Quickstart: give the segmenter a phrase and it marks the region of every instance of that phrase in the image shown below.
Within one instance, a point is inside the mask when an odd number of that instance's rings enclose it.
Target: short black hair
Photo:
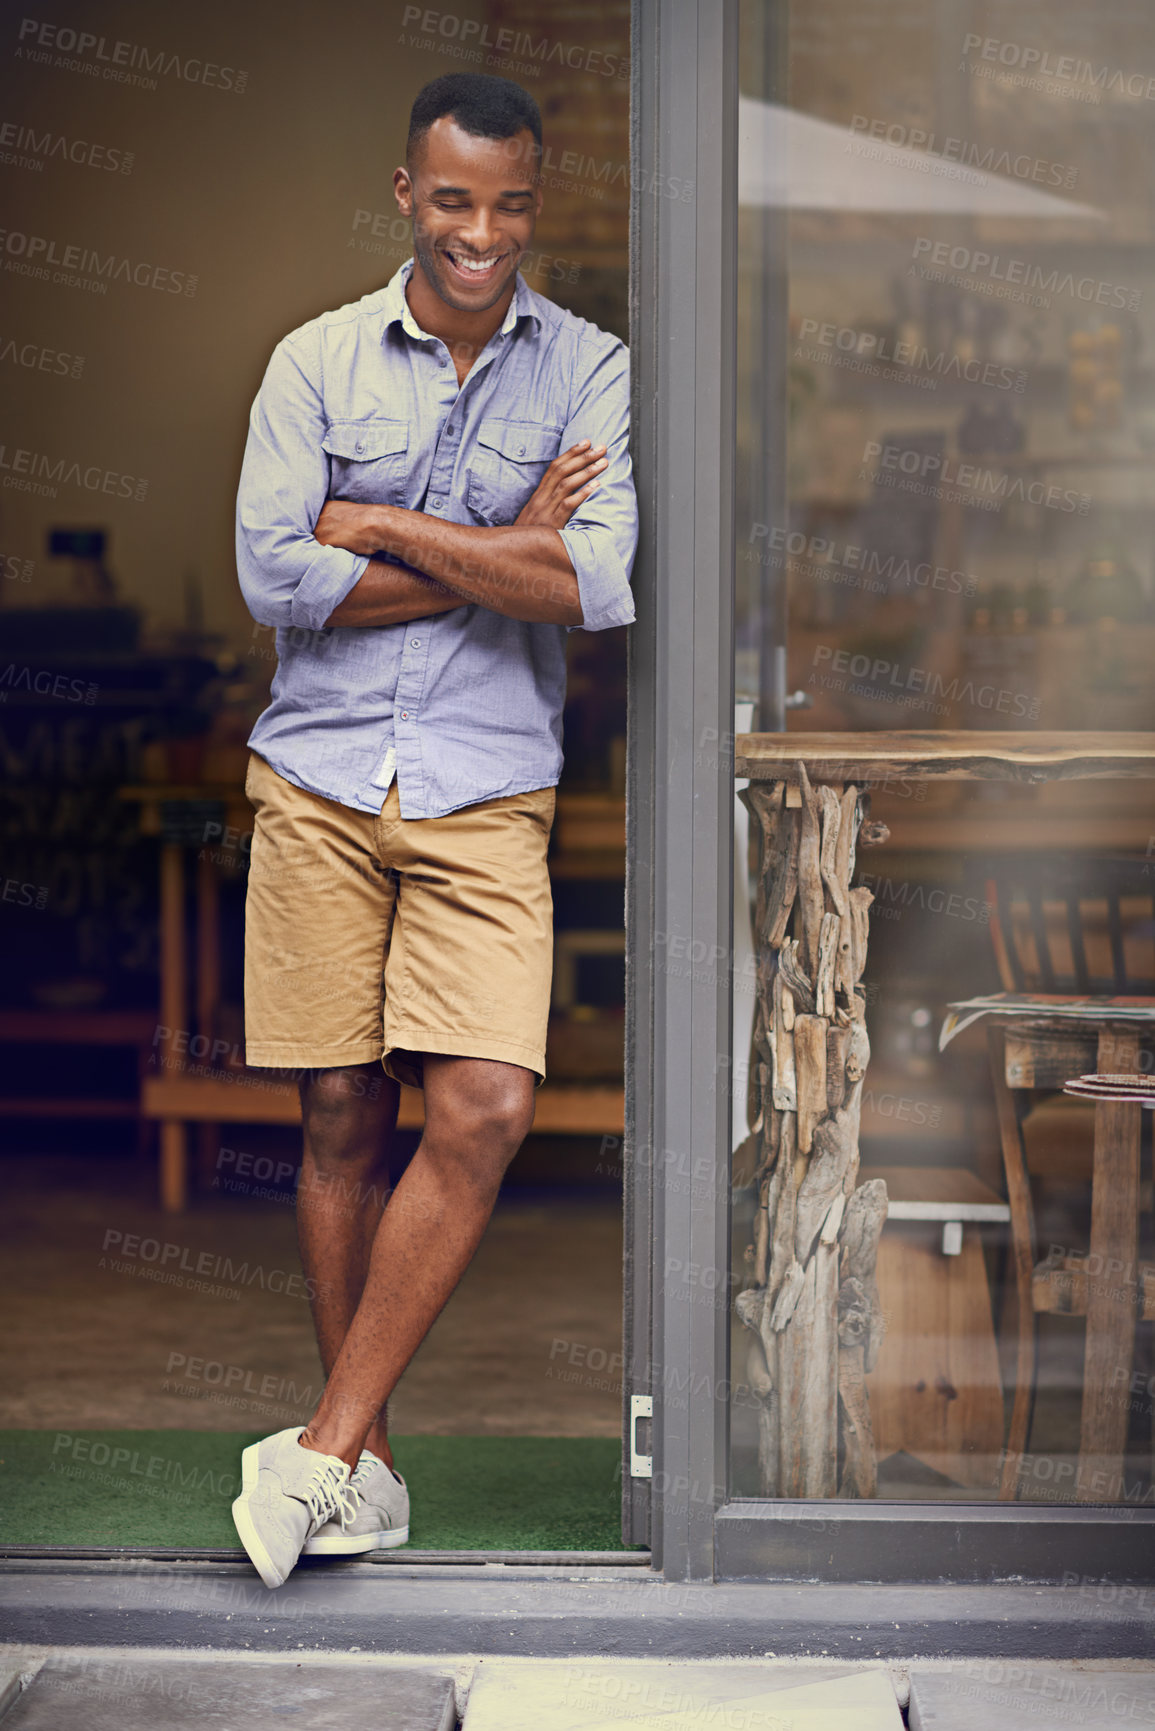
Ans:
[[[455,73],[441,76],[426,84],[419,92],[412,107],[406,149],[407,161],[412,162],[416,148],[435,121],[446,116],[451,117],[462,130],[474,136],[492,139],[509,139],[525,129],[532,133],[539,157],[542,145],[542,126],[540,110],[534,98],[518,84],[502,77],[469,73]]]

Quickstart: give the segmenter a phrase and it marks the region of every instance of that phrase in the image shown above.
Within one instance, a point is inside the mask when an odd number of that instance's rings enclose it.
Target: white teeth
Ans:
[[[492,269],[498,261],[494,260],[479,263],[460,258],[456,258],[452,261],[460,268],[479,274]]]

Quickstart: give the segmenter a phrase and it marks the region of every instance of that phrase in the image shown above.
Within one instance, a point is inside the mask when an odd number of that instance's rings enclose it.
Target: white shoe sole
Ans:
[[[234,1523],[244,1548],[266,1587],[273,1589],[283,1584],[286,1576],[277,1569],[258,1533],[249,1508],[249,1501],[257,1486],[259,1474],[259,1443],[244,1448],[242,1455],[242,1490],[231,1506]]]
[[[301,1554],[308,1555],[355,1555],[377,1550],[396,1548],[408,1542],[409,1530],[407,1526],[384,1530],[379,1533],[359,1536],[337,1536],[326,1538],[316,1535],[307,1541]]]

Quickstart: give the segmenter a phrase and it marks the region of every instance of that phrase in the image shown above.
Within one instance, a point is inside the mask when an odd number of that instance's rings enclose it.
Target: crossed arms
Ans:
[[[592,631],[628,623],[635,617],[629,581],[637,537],[637,515],[628,450],[628,358],[620,343],[593,351],[572,385],[560,441],[563,448],[513,525],[492,528],[458,524],[397,506],[331,499],[327,441],[334,422],[324,400],[319,330],[314,324],[277,345],[252,410],[237,503],[237,568],[244,600],[257,623],[283,628],[386,626],[474,604],[519,621],[556,623]],[[355,424],[365,391],[345,411]],[[606,460],[592,484],[602,449]]]
[[[361,578],[325,621],[328,626],[376,626],[396,624],[474,603],[519,620],[579,626],[583,619],[577,576],[559,531],[576,508],[596,490],[596,476],[606,467],[605,446],[593,447],[584,439],[554,460],[512,526],[484,529],[453,523],[404,508],[327,500],[313,531],[318,542],[370,558]],[[383,552],[405,561],[399,565],[378,558]]]

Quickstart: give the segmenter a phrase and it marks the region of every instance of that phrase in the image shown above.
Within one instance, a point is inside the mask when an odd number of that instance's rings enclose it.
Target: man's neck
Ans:
[[[406,299],[414,319],[424,331],[441,339],[454,356],[475,359],[502,324],[516,292],[516,274],[507,291],[495,305],[475,314],[465,313],[448,305],[433,291],[416,260],[405,288]]]

